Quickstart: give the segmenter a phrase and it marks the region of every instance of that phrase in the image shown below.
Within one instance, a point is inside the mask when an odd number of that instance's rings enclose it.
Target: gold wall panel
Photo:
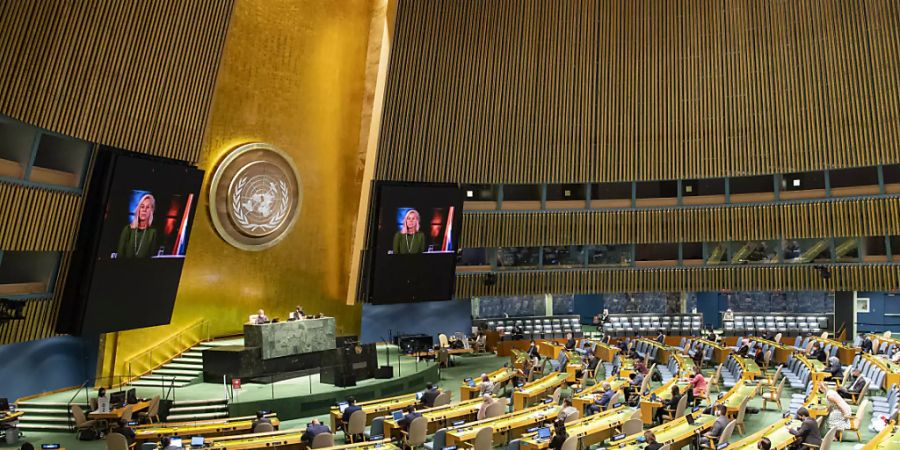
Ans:
[[[30,0],[0,2],[0,105],[0,113],[52,131],[90,141],[150,154],[195,162],[198,158],[233,0],[94,0],[90,1]]]
[[[117,373],[122,371],[122,362],[202,318],[209,319],[211,336],[241,333],[249,315],[263,307],[270,316],[284,319],[297,303],[309,313],[323,313],[337,318],[338,335],[359,334],[361,307],[345,305],[353,237],[364,163],[358,152],[366,83],[369,28],[374,7],[371,1],[291,0],[267,0],[263,2],[236,2],[230,23],[199,167],[207,171],[173,314],[171,325],[120,332],[115,357]],[[260,252],[241,251],[222,240],[212,227],[208,213],[208,182],[216,165],[233,147],[248,142],[268,142],[291,156],[302,180],[304,195],[296,227],[278,245]]]
[[[734,290],[738,291],[761,290],[831,290],[837,291],[894,290],[900,283],[900,265],[856,265],[852,266],[830,266],[831,278],[825,281],[813,266],[804,266],[690,268],[628,269],[589,269],[565,271],[515,272],[495,272],[497,278],[495,286],[485,286],[483,273],[456,274],[456,296],[462,298],[489,296],[542,294],[547,293],[594,293],[617,292],[702,291]]]
[[[768,240],[784,238],[821,238],[833,236],[880,236],[900,234],[900,197],[827,201],[804,203],[749,205],[691,208],[609,211],[464,212],[461,244],[468,248],[491,247],[535,247],[540,246],[637,243],[716,242],[731,240]]]
[[[76,229],[80,220],[81,196],[73,193],[26,186],[4,182],[0,182],[0,221],[0,250],[13,251],[69,251],[73,249]]]
[[[566,183],[698,178],[793,172],[900,162],[900,5],[894,0],[736,0],[714,1],[654,0],[479,0],[400,0],[376,168],[377,179],[473,183]]]

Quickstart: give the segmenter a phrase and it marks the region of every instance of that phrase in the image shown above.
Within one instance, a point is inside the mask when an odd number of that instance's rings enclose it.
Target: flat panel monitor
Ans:
[[[392,416],[395,421],[399,421],[400,420],[403,418],[403,414],[402,411],[393,411],[392,414]]]
[[[117,408],[122,406],[126,404],[126,391],[118,391],[120,392],[115,392],[110,395],[110,403],[112,408]]]
[[[205,444],[205,438],[202,436],[193,436],[191,439],[191,447],[198,448],[202,448]]]
[[[367,301],[376,304],[449,300],[453,298],[458,245],[462,216],[463,192],[458,186],[443,184],[378,183],[375,187],[375,215],[370,219],[374,223],[370,233],[369,247],[371,252]]]
[[[545,427],[538,429],[537,434],[538,439],[549,439],[551,435],[551,431],[549,427]]]
[[[338,404],[338,408],[340,413],[344,413],[344,412],[349,405],[349,403],[347,402],[341,402],[339,403]]]

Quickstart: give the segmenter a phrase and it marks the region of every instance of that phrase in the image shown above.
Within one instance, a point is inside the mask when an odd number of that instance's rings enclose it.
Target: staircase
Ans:
[[[204,400],[175,401],[169,411],[166,421],[190,421],[211,419],[229,417],[228,407],[226,401],[223,397],[222,399]]]
[[[177,356],[159,368],[152,370],[130,384],[137,387],[169,387],[173,385],[176,387],[183,387],[200,381],[202,377],[203,362],[202,353],[203,350],[210,348],[210,343],[203,343],[195,346]]]
[[[70,415],[67,402],[43,402],[38,399],[30,401],[22,401],[17,404],[17,409],[26,413],[19,418],[19,428],[24,431],[59,432],[72,431],[70,424],[74,426],[74,419],[70,419]],[[89,411],[88,405],[77,403],[85,411]]]

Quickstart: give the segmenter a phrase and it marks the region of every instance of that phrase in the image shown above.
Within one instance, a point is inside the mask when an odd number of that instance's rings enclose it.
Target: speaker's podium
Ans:
[[[355,386],[357,381],[375,377],[377,368],[377,356],[375,344],[363,344],[347,343],[328,353],[323,356],[320,368],[320,382],[328,384],[332,384],[339,387]]]

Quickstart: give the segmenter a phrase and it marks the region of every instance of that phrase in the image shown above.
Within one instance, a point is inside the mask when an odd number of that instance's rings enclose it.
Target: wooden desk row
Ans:
[[[863,446],[861,450],[890,450],[900,448],[900,427],[898,427],[893,422],[888,425],[871,440]]]
[[[573,397],[573,407],[580,411],[583,417],[585,414],[585,410],[588,405],[593,403],[602,393],[602,387],[604,383],[609,383],[612,390],[617,392],[623,389],[629,382],[629,378],[619,377],[610,377],[602,381],[577,393]]]
[[[900,365],[893,363],[888,359],[883,357],[869,354],[863,354],[862,358],[867,361],[876,366],[886,374],[881,388],[887,391],[892,385],[896,384],[900,387]]]
[[[836,340],[813,336],[813,340],[820,343],[823,349],[826,345],[830,345],[838,349],[837,355],[840,360],[842,365],[847,365],[851,364],[854,357],[859,351],[859,349],[851,346],[846,345]]]
[[[206,437],[242,434],[252,432],[253,423],[256,418],[255,416],[244,416],[239,418],[223,419],[214,419],[207,421],[160,423],[138,426],[134,427],[135,441],[139,443],[159,441],[161,437],[174,436],[202,436]],[[280,424],[276,414],[270,414],[266,416],[271,420],[273,427],[277,430]]]
[[[383,399],[379,399],[365,402],[357,402],[356,405],[361,407],[366,413],[366,424],[369,425],[375,417],[387,415],[393,411],[402,409],[408,406],[417,404],[416,394],[412,393]],[[333,406],[330,411],[331,429],[335,430],[342,416],[341,412],[337,406]]]
[[[528,429],[545,423],[552,423],[556,418],[561,408],[554,404],[543,404],[498,417],[467,423],[462,427],[446,432],[446,446],[459,446],[464,443],[472,441],[480,429],[486,427],[493,428],[493,445],[504,444],[521,435]]]
[[[150,407],[150,401],[142,401],[137,403],[113,409],[108,412],[98,412],[96,411],[88,413],[88,418],[92,420],[105,420],[112,421],[121,419],[127,409],[130,407],[133,413],[137,413],[145,410]]]
[[[672,449],[677,449],[683,447],[691,441],[697,433],[703,433],[709,430],[715,421],[716,417],[712,415],[701,414],[699,411],[696,413],[689,413],[694,417],[695,425],[688,424],[685,416],[667,422],[651,429],[656,437],[658,442],[670,444]],[[639,433],[628,437],[621,441],[614,442],[610,448],[615,448],[619,450],[639,450],[643,448],[645,444],[639,442],[638,439],[643,433]]]
[[[464,401],[459,403],[421,410],[419,411],[427,421],[427,428],[429,435],[441,428],[446,427],[459,420],[464,420],[468,422],[475,420],[480,407],[483,401],[480,397]],[[392,418],[384,420],[384,436],[387,438],[399,438],[400,434],[401,428],[397,421]],[[505,399],[497,399],[497,401],[504,403]]]
[[[493,383],[495,391],[500,386],[508,382],[515,372],[513,369],[506,368],[504,367],[487,374],[489,378]],[[471,386],[466,383],[463,383],[460,388],[460,399],[463,401],[475,398],[478,396],[481,388],[481,379],[474,379],[474,386]]]
[[[526,408],[529,404],[534,402],[543,397],[562,385],[567,380],[569,375],[567,373],[553,372],[539,379],[526,384],[521,388],[517,388],[513,394],[513,410],[520,411]]]
[[[568,435],[580,438],[582,445],[578,448],[584,448],[603,441],[616,433],[623,423],[632,418],[636,413],[635,409],[623,406],[582,418],[566,425]],[[522,436],[520,446],[521,450],[543,450],[548,448],[550,441],[537,439],[536,433],[530,433]]]
[[[751,337],[750,340],[758,344],[767,345],[774,349],[772,360],[779,364],[785,364],[794,351],[792,347],[767,339],[756,337]]]
[[[615,356],[615,355],[619,353],[619,348],[603,342],[599,340],[591,339],[586,339],[594,345],[594,354],[602,361],[608,362],[612,362]]]
[[[712,361],[716,364],[721,364],[725,362],[731,352],[731,349],[717,343],[701,338],[690,337],[686,339],[686,347],[693,347],[698,343],[704,346],[713,348],[713,352]]]

